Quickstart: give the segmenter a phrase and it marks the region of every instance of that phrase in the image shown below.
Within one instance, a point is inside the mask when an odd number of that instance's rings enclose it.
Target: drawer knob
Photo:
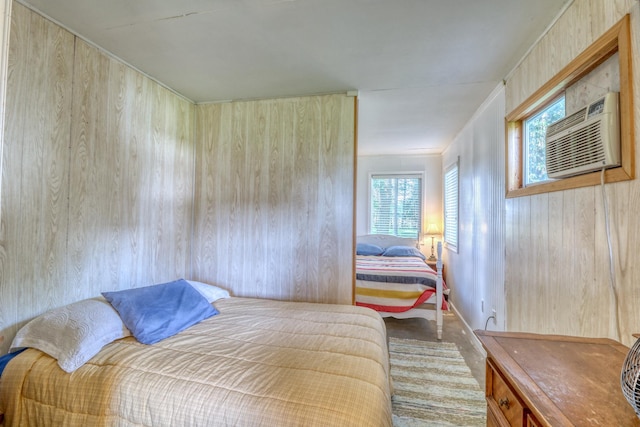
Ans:
[[[506,408],[504,409],[509,409],[510,403],[508,398],[502,398],[499,400],[499,404],[500,406]]]

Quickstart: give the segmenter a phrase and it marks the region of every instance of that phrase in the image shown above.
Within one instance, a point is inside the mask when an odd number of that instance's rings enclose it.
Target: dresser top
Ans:
[[[479,338],[491,359],[495,362],[537,418],[555,426],[640,426],[640,420],[623,396],[620,384],[621,368],[629,348],[613,340],[540,334],[498,332],[477,330],[475,334]]]

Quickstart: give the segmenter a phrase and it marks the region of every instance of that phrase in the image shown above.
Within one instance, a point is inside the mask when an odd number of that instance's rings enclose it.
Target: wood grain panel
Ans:
[[[506,294],[508,310],[507,329],[585,336],[604,336],[620,340],[628,346],[635,341],[629,334],[636,332],[640,319],[637,308],[640,301],[639,281],[640,245],[638,212],[640,208],[640,185],[637,180],[605,184],[609,206],[621,328],[621,336],[617,337],[615,315],[609,281],[609,265],[603,199],[599,185],[549,194],[546,206],[536,195],[520,197],[520,201],[507,204],[511,208],[507,230],[506,275]],[[637,67],[640,61],[637,47],[640,43],[640,7],[635,0],[615,0],[604,2],[597,0],[576,0],[515,71],[506,84],[506,99],[511,107],[516,107],[557,72],[557,68],[571,61],[627,13],[631,13],[633,78],[634,82],[640,81]],[[530,252],[524,245],[532,239],[531,230],[548,229],[548,246]],[[635,87],[633,93],[635,126],[633,132],[638,133],[640,91]],[[527,309],[532,304],[540,306],[538,311]],[[529,86],[530,77],[536,81],[536,85]],[[636,149],[635,162],[639,158]],[[538,270],[548,270],[541,274]]]
[[[609,28],[616,23],[619,18],[629,12],[633,6],[637,5],[637,0],[614,0],[606,1],[590,0],[590,8],[602,19],[592,20],[592,34],[596,37],[605,32]]]
[[[584,329],[598,331],[594,327],[597,321],[590,313],[591,308],[601,305],[600,310],[607,312],[606,300],[598,297],[601,292],[606,289],[606,276],[596,279],[594,266],[595,256],[595,208],[594,187],[575,189],[575,207],[574,218],[576,230],[574,251],[577,259],[573,259],[578,270],[572,286],[575,297],[580,301],[580,323]]]
[[[0,129],[4,129],[5,109],[6,91],[7,93],[8,65],[9,41],[11,25],[11,12],[13,1],[11,0],[1,0],[0,3]],[[3,138],[4,134],[0,131],[0,153],[2,152]],[[1,175],[2,163],[0,158],[0,173]],[[1,200],[1,185],[0,187],[0,202]],[[0,312],[0,317],[2,316]]]
[[[353,99],[342,95],[323,96],[201,105],[196,107],[196,129],[197,151],[195,213],[193,247],[193,270],[195,279],[217,284],[230,290],[236,295],[307,301],[352,303],[352,261],[354,125]]]
[[[571,32],[571,37],[565,37],[561,46],[561,54],[560,58],[561,64],[566,64],[586,49],[598,37],[593,35],[591,20],[591,9],[589,1],[581,0],[574,3],[565,13],[557,23],[558,35],[560,37],[567,34],[567,30]],[[551,74],[551,69],[546,71]]]
[[[24,245],[20,238],[22,220],[20,200],[22,180],[20,171],[23,157],[22,142],[26,118],[26,103],[19,101],[27,98],[29,86],[28,67],[30,17],[22,6],[16,5],[11,16],[11,41],[8,62],[8,73],[5,126],[4,135],[2,178],[2,210],[0,226],[0,274],[0,301],[0,329],[7,338],[0,349],[4,353],[8,348],[12,338],[18,330],[20,316],[18,302],[21,289],[18,283],[24,273],[18,261],[21,257]]]
[[[27,259],[31,259],[33,263],[30,267],[31,279],[25,283],[39,283],[41,294],[38,298],[43,297],[54,303],[60,296],[56,289],[57,284],[65,283],[64,254],[66,247],[68,176],[68,147],[70,120],[73,44],[73,39],[67,32],[34,14],[31,18],[31,46],[30,65],[33,78],[32,97],[26,111],[29,122],[25,124],[22,173],[22,198],[23,214],[28,211],[29,223],[23,218],[23,239],[29,242]],[[24,162],[24,155],[35,161],[27,166]],[[36,301],[28,300],[29,305]]]
[[[113,171],[109,166],[108,144],[100,144],[96,142],[104,138],[107,126],[106,108],[107,104],[108,82],[109,59],[84,43],[78,42],[76,46],[76,65],[74,69],[74,80],[76,87],[73,100],[73,113],[76,118],[72,125],[71,165],[70,188],[70,222],[74,225],[70,231],[68,254],[69,278],[73,283],[84,283],[93,288],[92,279],[102,272],[105,279],[110,279],[106,263],[108,256],[102,252],[108,247],[102,239],[106,233],[97,231],[100,220],[110,209],[110,196],[94,197],[98,190],[108,188]],[[78,285],[76,299],[81,299],[84,290]],[[106,281],[105,285],[110,285],[114,282]]]
[[[177,278],[188,274],[193,192],[194,155],[192,130],[193,105],[112,58],[89,46],[58,26],[16,3],[13,8],[10,52],[2,183],[3,193],[0,235],[0,307],[0,334],[7,336],[0,351],[7,349],[19,326],[45,310],[97,295],[104,290],[129,288]]]
[[[69,291],[58,287],[59,283],[66,283],[65,254],[67,233],[68,147],[70,122],[73,55],[73,38],[65,31],[21,7],[15,7],[13,11],[17,46],[9,55],[20,55],[10,60],[10,85],[17,83],[22,87],[8,90],[7,110],[15,110],[17,121],[7,123],[5,140],[12,140],[4,147],[3,184],[3,225],[5,232],[3,246],[6,259],[3,265],[3,288],[13,288],[15,292],[9,292],[9,299],[15,306],[7,308],[14,312],[13,320],[20,322],[44,309],[54,306],[67,297]],[[11,339],[13,334],[6,333]]]
[[[551,214],[549,210],[549,199],[548,194],[541,194],[531,198],[530,209],[530,224],[531,229],[530,240],[530,249],[529,256],[537,260],[536,268],[532,268],[528,276],[531,285],[538,283],[549,283],[550,279],[549,270],[549,218]],[[550,309],[550,305],[538,298],[527,307],[526,316],[529,317],[533,316],[537,313],[545,313],[545,317],[549,317],[553,313]]]
[[[512,282],[507,280],[505,282],[516,286],[512,295],[515,299],[515,304],[511,305],[511,301],[507,301],[511,313],[515,313],[513,318],[519,323],[517,329],[526,331],[529,327],[524,321],[531,318],[531,312],[536,312],[536,309],[531,309],[534,302],[530,300],[529,293],[518,292],[519,289],[531,289],[532,282],[531,277],[532,273],[535,268],[527,260],[532,259],[531,246],[531,200],[527,199],[521,199],[517,206],[518,238],[517,237],[518,246],[517,259],[521,266],[518,279]],[[518,311],[523,309],[524,313]]]
[[[195,138],[194,134],[195,108],[192,103],[178,97],[162,88],[158,88],[166,94],[168,102],[165,106],[165,118],[167,126],[161,145],[168,149],[164,159],[164,164],[170,167],[164,175],[166,181],[161,190],[172,188],[172,198],[165,201],[167,207],[166,211],[171,212],[171,233],[166,233],[163,242],[168,242],[170,249],[165,255],[166,259],[171,261],[166,264],[172,266],[172,270],[165,270],[164,277],[186,275],[191,273],[191,249],[195,167]],[[158,252],[163,252],[167,244],[163,243]],[[157,276],[156,281],[164,280]],[[157,265],[163,265],[160,259]]]
[[[548,198],[548,244],[547,248],[548,254],[548,264],[546,274],[547,283],[551,282],[562,283],[571,283],[569,271],[567,265],[563,265],[561,256],[564,252],[562,247],[565,230],[563,224],[563,217],[559,214],[563,212],[564,201],[563,194],[555,192],[547,194]],[[549,286],[550,298],[544,303],[547,303],[547,312],[559,317],[563,317],[565,312],[564,308],[563,291],[563,286]],[[557,325],[553,324],[551,333],[557,333]],[[558,272],[556,277],[551,276],[551,272]],[[557,321],[558,325],[564,323],[563,321]]]
[[[69,232],[70,275],[79,283],[86,283],[89,289],[79,291],[82,295],[95,294],[108,289],[120,289],[172,280],[186,275],[188,267],[194,153],[191,142],[191,106],[155,83],[82,42],[78,40],[76,51],[76,86],[74,90],[74,116],[82,119],[73,122],[70,208],[72,221],[75,225]]]
[[[130,287],[170,280],[187,274],[190,232],[193,177],[194,154],[191,131],[191,105],[131,70],[126,68],[125,77],[130,88],[137,95],[126,103],[122,115],[123,121],[130,120],[131,129],[121,133],[124,152],[121,163],[125,165],[122,192],[126,195],[122,202],[121,210],[125,224],[130,223],[128,229],[123,230],[124,234],[122,251],[131,253],[132,258],[125,261],[133,273],[128,282],[119,284]],[[153,92],[157,92],[157,102],[153,102]],[[148,197],[155,193],[157,198]],[[114,106],[118,112],[118,102]]]
[[[567,330],[567,333],[574,335],[578,333],[579,326],[575,320],[575,316],[580,312],[580,295],[582,284],[578,282],[579,262],[578,255],[575,250],[577,243],[577,236],[575,216],[575,190],[570,190],[562,193],[563,199],[563,210],[554,214],[561,216],[563,225],[561,261],[560,270],[551,271],[550,274],[558,273],[563,279],[556,284],[572,284],[569,286],[561,286],[557,293],[560,301],[566,303],[566,311],[567,315],[561,317],[564,323],[556,322],[555,327],[562,331]],[[531,328],[533,330],[546,326],[547,323],[544,316],[540,316],[539,323]],[[574,295],[570,299],[567,295]],[[542,288],[545,293],[547,288]],[[532,318],[527,319],[528,323]]]
[[[293,112],[292,103],[287,103],[276,109],[276,105],[270,105],[268,119],[268,139],[269,143],[267,176],[268,186],[265,224],[267,228],[264,241],[256,243],[261,253],[265,255],[266,269],[265,280],[271,284],[270,289],[274,297],[278,299],[288,299],[288,293],[285,285],[289,283],[290,270],[282,268],[282,260],[294,255],[290,252],[288,242],[285,238],[288,224],[290,224],[291,210],[282,210],[282,206],[288,206],[291,202],[290,190],[285,185],[292,174],[292,165],[284,160],[292,137],[293,127],[282,118],[292,116]]]
[[[332,210],[334,222],[325,228],[327,234],[335,237],[335,241],[325,241],[322,247],[323,255],[329,258],[321,268],[321,274],[335,263],[339,263],[341,267],[334,272],[329,293],[334,297],[323,296],[325,302],[339,301],[344,302],[352,302],[354,298],[355,274],[355,261],[353,257],[355,245],[355,194],[357,138],[357,97],[347,97],[346,99],[334,98],[332,107],[333,117],[330,121],[325,121],[325,128],[332,130],[324,136],[325,140],[332,141],[330,147],[328,142],[324,144],[333,150],[327,149],[327,153],[334,152],[332,161],[328,157],[323,157],[327,168],[324,175],[334,177],[331,186],[331,198],[327,197],[333,203],[327,203],[327,208]],[[324,191],[328,191],[329,186],[323,187]],[[346,267],[350,262],[351,268]]]

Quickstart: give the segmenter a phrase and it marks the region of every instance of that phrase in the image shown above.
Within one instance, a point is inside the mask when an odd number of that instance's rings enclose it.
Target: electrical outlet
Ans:
[[[492,309],[493,323],[496,324],[497,324],[497,312],[495,308]]]

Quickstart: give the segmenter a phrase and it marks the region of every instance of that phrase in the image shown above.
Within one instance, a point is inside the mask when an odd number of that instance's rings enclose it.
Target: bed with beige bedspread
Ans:
[[[337,305],[284,302],[245,298],[228,298],[214,303],[220,313],[154,345],[141,344],[132,336],[114,341],[74,372],[64,372],[52,357],[36,349],[28,349],[11,361],[0,380],[0,407],[5,413],[5,426],[52,425],[189,426],[391,426],[391,413],[389,364],[384,323],[377,313],[367,308]]]

